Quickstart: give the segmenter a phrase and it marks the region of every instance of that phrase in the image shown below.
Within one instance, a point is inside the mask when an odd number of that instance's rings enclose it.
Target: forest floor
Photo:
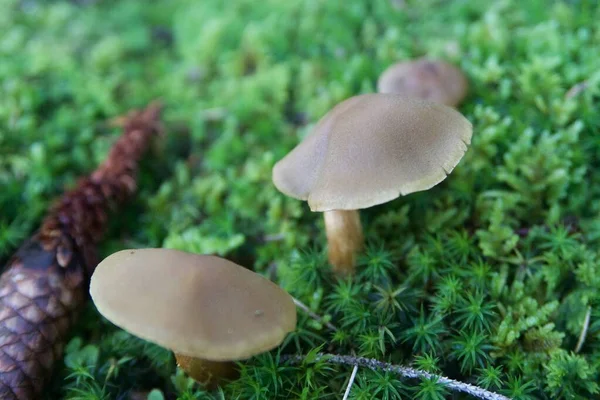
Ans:
[[[157,141],[141,166],[140,189],[134,201],[116,215],[100,251],[103,257],[123,248],[164,247],[205,254],[219,254],[271,278],[329,323],[325,324],[298,310],[298,329],[277,349],[241,363],[241,378],[215,392],[206,392],[185,378],[167,350],[135,338],[101,318],[90,302],[77,326],[46,395],[48,399],[136,399],[151,393],[151,399],[341,399],[353,367],[313,359],[317,351],[361,356],[429,371],[518,399],[600,399],[600,79],[600,7],[596,1],[502,0],[469,1],[297,0],[234,0],[80,1],[0,0],[0,260],[3,264],[40,221],[51,200],[100,163],[120,133],[107,121],[159,97],[164,104],[165,137]],[[469,96],[459,109],[474,125],[472,144],[457,168],[439,186],[360,212],[368,244],[352,281],[333,280],[327,260],[322,214],[311,212],[306,203],[283,196],[271,182],[271,169],[334,105],[355,94],[374,92],[378,75],[394,62],[424,56],[442,58],[462,68],[470,82]],[[433,379],[404,379],[391,372],[360,367],[349,399],[470,399]],[[290,354],[309,356],[305,362],[294,366],[279,357]]]

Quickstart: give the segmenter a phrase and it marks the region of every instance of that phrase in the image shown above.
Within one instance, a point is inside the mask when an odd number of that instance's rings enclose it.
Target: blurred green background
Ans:
[[[292,366],[278,361],[278,354],[306,354],[319,348],[341,354],[356,354],[437,372],[519,399],[600,399],[597,381],[600,364],[600,172],[600,7],[596,1],[511,0],[481,1],[405,0],[170,1],[108,0],[70,1],[0,0],[0,259],[2,265],[39,223],[51,200],[100,163],[119,134],[107,121],[159,97],[165,105],[166,136],[155,144],[143,163],[139,194],[113,221],[101,254],[132,247],[169,247],[193,252],[219,254],[265,274],[339,328],[335,333],[299,312],[299,329],[278,349],[243,363],[241,379],[211,394],[185,380],[167,351],[137,339],[102,320],[91,304],[76,329],[46,397],[50,399],[133,399],[147,396],[184,399],[333,399],[341,397],[352,368],[318,362]],[[375,91],[377,75],[394,62],[422,56],[437,57],[457,64],[470,79],[470,95],[459,110],[475,125],[471,149],[447,180],[430,191],[414,194],[361,213],[369,244],[354,282],[334,282],[329,275],[321,214],[311,213],[305,203],[284,197],[271,184],[271,169],[332,106],[355,94]],[[463,399],[433,380],[404,380],[388,372],[359,370],[350,399]],[[591,316],[581,350],[575,352],[588,312]]]

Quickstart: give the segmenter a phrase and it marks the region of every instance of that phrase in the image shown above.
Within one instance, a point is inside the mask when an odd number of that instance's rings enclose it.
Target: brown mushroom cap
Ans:
[[[417,60],[402,62],[392,65],[380,75],[377,86],[378,92],[383,93],[393,93],[420,98],[455,107],[465,98],[468,88],[468,82],[464,74],[455,66],[443,61],[422,58]]]
[[[247,269],[219,257],[193,254],[169,249],[138,249],[120,251],[109,256],[98,265],[91,279],[90,294],[99,312],[116,325],[143,339],[150,341],[184,355],[215,361],[241,360],[269,350],[279,345],[287,333],[294,330],[296,325],[296,309],[292,297],[274,283]]]
[[[291,197],[307,201],[312,211],[353,210],[374,206],[413,192],[426,190],[444,180],[462,158],[470,143],[472,132],[472,125],[465,117],[453,108],[427,101],[393,94],[364,94],[349,98],[336,106],[320,120],[311,133],[294,149],[274,166],[272,179],[275,185],[281,192]]]

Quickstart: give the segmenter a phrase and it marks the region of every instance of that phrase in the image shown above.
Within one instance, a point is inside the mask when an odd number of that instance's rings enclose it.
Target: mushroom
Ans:
[[[363,235],[358,210],[387,202],[409,193],[427,190],[445,179],[462,158],[470,143],[473,125],[455,109],[437,103],[395,94],[362,94],[348,99],[337,105],[324,116],[305,139],[285,157],[275,164],[272,174],[273,183],[281,193],[297,199],[306,200],[311,210],[323,212],[328,246],[329,261],[336,273],[343,276],[354,273],[355,255],[363,245]]]
[[[397,63],[386,69],[379,77],[377,87],[378,93],[393,93],[420,98],[455,107],[465,98],[468,88],[468,82],[464,74],[456,67],[444,61],[422,58],[416,60]]]
[[[243,360],[267,351],[279,345],[287,334],[296,328],[296,310],[292,297],[271,281],[237,264],[215,256],[192,254],[176,250],[151,248],[119,251],[104,259],[97,267],[91,279],[90,292],[93,301],[99,312],[115,325],[141,338],[174,351],[178,365],[194,379],[213,388],[224,378],[233,378],[235,371],[233,361]]]

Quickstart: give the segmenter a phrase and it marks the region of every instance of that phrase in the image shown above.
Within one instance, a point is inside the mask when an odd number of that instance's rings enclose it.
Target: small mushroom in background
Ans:
[[[99,312],[115,325],[141,338],[172,350],[175,354],[178,365],[190,376],[199,382],[213,388],[224,379],[232,379],[236,374],[234,361],[243,360],[272,349],[279,345],[287,334],[296,328],[296,308],[292,297],[271,281],[241,266],[216,256],[198,255],[170,249],[135,249],[116,252],[105,259],[98,265],[91,279],[90,292],[93,301]]]
[[[364,94],[349,98],[336,106],[320,120],[310,134],[294,149],[274,166],[272,180],[279,191],[291,197],[307,201],[311,210],[323,212],[327,238],[329,260],[337,274],[342,276],[354,274],[356,253],[363,247],[363,235],[358,210],[387,202],[409,193],[427,190],[445,179],[462,158],[470,143],[472,134],[472,125],[463,115],[454,109],[434,102],[393,94]]]
[[[421,58],[416,60],[400,62],[393,65],[386,69],[380,76],[377,83],[377,92],[382,93],[392,93],[424,99],[456,108],[466,96],[468,89],[468,82],[463,72],[453,65],[444,61]]]

